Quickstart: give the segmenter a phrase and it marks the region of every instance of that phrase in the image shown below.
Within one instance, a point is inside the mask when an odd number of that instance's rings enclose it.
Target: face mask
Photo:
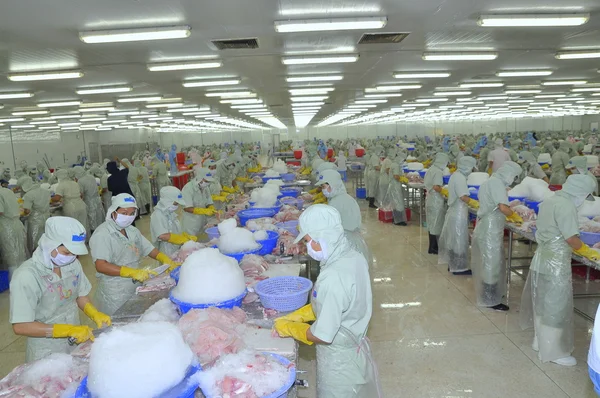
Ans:
[[[171,212],[175,212],[178,208],[180,206],[176,205],[172,205],[168,207],[168,210]]]
[[[309,256],[315,260],[320,262],[326,259],[326,255],[325,249],[322,244],[321,246],[321,251],[316,251],[312,248],[312,244],[313,240],[312,240],[307,243],[307,252]]]
[[[115,223],[121,228],[125,228],[131,225],[135,219],[136,215],[129,216],[118,213],[117,212],[116,219],[114,219]]]
[[[75,255],[66,255],[62,254],[56,250],[57,253],[55,257],[52,257],[52,261],[56,266],[61,267],[70,264],[75,261],[76,257]]]
[[[324,190],[322,191],[325,197],[327,198],[331,198],[333,193],[331,186],[329,192],[328,190]]]
[[[203,189],[209,186],[209,183],[207,182],[200,182],[199,185],[199,187]]]
[[[573,201],[577,209],[578,209],[583,206],[584,203],[586,199],[585,197],[573,197]]]

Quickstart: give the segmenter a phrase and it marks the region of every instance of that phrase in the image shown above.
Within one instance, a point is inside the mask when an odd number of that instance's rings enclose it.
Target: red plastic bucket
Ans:
[[[176,162],[179,164],[183,164],[185,163],[185,159],[186,157],[184,152],[180,152],[176,154]]]
[[[562,185],[549,185],[549,189],[552,191],[557,191],[562,190]]]
[[[297,159],[301,159],[302,157],[302,153],[304,153],[300,150],[295,150],[294,153],[294,158]]]
[[[365,150],[362,148],[357,148],[355,151],[355,155],[358,157],[363,157],[365,154]]]
[[[332,158],[334,153],[332,148],[329,148],[327,151],[327,158]]]
[[[389,223],[393,222],[393,212],[392,210],[388,210],[378,209],[378,217],[379,221],[381,221],[385,223]]]

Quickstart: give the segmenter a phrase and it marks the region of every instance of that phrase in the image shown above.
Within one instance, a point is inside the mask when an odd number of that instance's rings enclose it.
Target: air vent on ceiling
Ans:
[[[257,38],[241,38],[239,39],[232,39],[216,40],[212,40],[212,42],[218,50],[233,49],[254,49],[259,47]]]
[[[403,41],[410,33],[365,33],[361,38],[357,44],[397,44]]]

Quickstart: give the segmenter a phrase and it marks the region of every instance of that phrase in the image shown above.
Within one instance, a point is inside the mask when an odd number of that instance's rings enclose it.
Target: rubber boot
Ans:
[[[432,252],[431,254],[437,255],[438,253],[439,248],[438,247],[438,236],[434,235],[431,235],[432,239]]]
[[[377,206],[375,206],[374,201],[375,203],[375,198],[371,197],[373,198],[369,198],[369,208],[377,208]]]
[[[147,215],[148,214],[150,214],[150,204],[146,204],[145,207]]]

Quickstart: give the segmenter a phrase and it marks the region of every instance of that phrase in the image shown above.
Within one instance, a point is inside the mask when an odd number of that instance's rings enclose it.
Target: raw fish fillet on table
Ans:
[[[296,207],[287,205],[284,205],[280,211],[280,212],[275,215],[275,220],[278,222],[283,222],[295,220],[298,220],[300,216],[301,212]]]
[[[301,243],[297,244],[294,244],[295,237],[286,230],[280,229],[280,236],[276,246],[273,251],[273,254],[279,255],[282,243],[284,247],[284,255],[290,256],[297,255],[306,254],[306,245]]]
[[[246,254],[242,259],[240,263],[240,267],[244,272],[245,277],[252,277],[260,275],[265,271],[269,269],[269,263],[261,256],[253,254]]]

